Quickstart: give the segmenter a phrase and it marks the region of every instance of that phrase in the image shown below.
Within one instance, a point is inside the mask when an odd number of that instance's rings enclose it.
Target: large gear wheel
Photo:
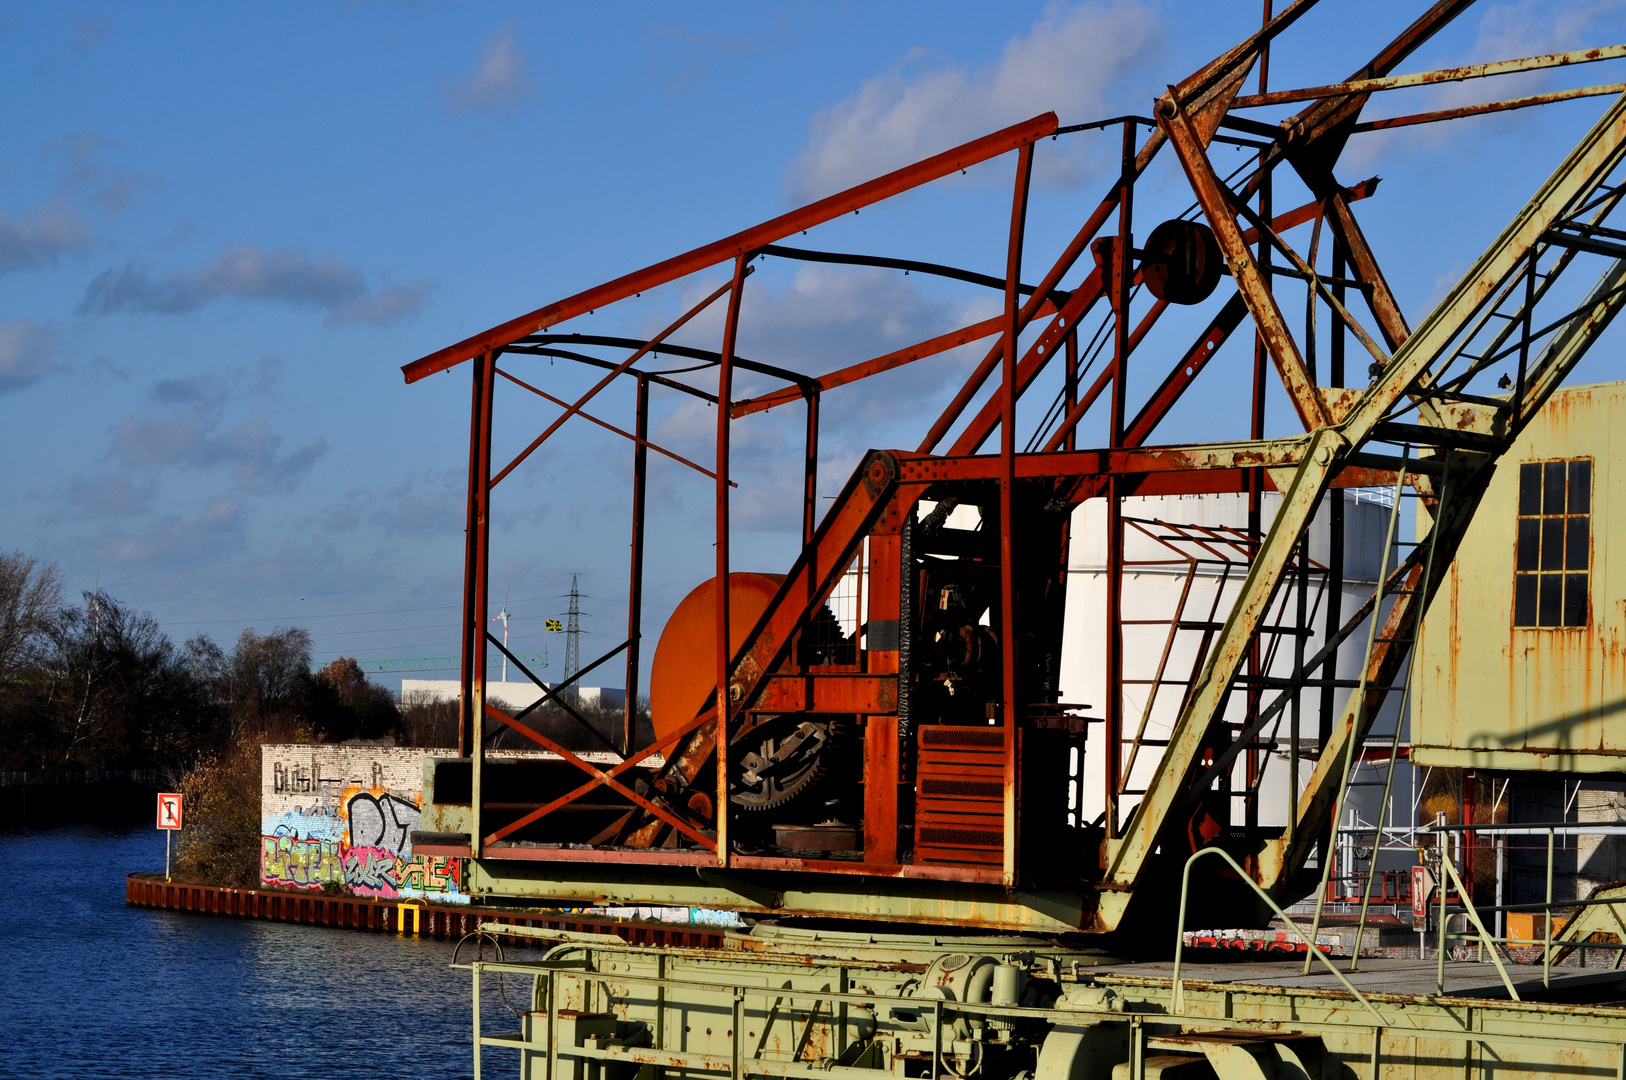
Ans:
[[[850,717],[799,714],[786,714],[763,723],[751,732],[738,759],[736,776],[732,785],[731,803],[745,811],[784,811],[794,805],[811,805],[832,780],[851,770],[847,760],[852,724]]]

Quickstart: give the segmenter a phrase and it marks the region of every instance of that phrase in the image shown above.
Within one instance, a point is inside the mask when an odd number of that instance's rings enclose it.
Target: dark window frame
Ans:
[[[1512,623],[1516,630],[1565,631],[1584,630],[1591,626],[1592,518],[1594,505],[1595,461],[1590,457],[1532,460],[1518,464]]]

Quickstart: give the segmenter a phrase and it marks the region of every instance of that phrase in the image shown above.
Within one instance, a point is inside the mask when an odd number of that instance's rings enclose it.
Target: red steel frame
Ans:
[[[473,373],[459,754],[473,759],[474,832],[464,853],[478,857],[577,860],[815,871],[1018,885],[1039,872],[1023,865],[1019,745],[1033,707],[1019,698],[1018,568],[1033,543],[1019,528],[1018,485],[1044,479],[1070,504],[1103,497],[1107,510],[1104,850],[1114,851],[1136,819],[1119,803],[1127,781],[1122,748],[1140,751],[1144,729],[1124,738],[1124,500],[1132,495],[1232,492],[1248,495],[1251,525],[1244,536],[1187,538],[1232,546],[1230,560],[1249,566],[1266,540],[1261,495],[1280,489],[1354,409],[1361,391],[1344,389],[1344,332],[1349,331],[1383,366],[1411,335],[1350,206],[1375,192],[1375,179],[1345,188],[1331,168],[1351,131],[1438,120],[1578,96],[1570,92],[1363,124],[1355,123],[1370,93],[1407,82],[1388,75],[1472,0],[1441,0],[1346,83],[1271,95],[1265,86],[1270,44],[1315,2],[1297,0],[1242,43],[1168,91],[1155,114],[1063,129],[1049,112],[510,321],[405,366],[408,383],[466,362]],[[1003,741],[1002,853],[998,868],[919,865],[899,858],[897,786],[908,781],[899,645],[874,644],[851,671],[803,671],[787,658],[791,642],[869,541],[866,580],[871,627],[900,617],[899,555],[921,495],[947,481],[997,485],[1001,699],[996,717]],[[492,489],[575,415],[622,435],[634,444],[627,639],[580,675],[625,652],[626,709],[616,765],[602,770],[484,700]],[[1016,159],[1004,272],[1001,315],[815,378],[736,356],[737,333],[752,261],[777,241],[1007,153]],[[720,582],[730,574],[731,431],[734,420],[799,399],[806,407],[802,553],[775,602],[738,652],[731,652],[729,594],[720,590],[714,630],[715,697],[703,714],[650,746],[635,746],[635,698],[640,679],[647,463],[650,449],[711,478],[715,486],[715,572]],[[864,855],[861,861],[778,857],[739,852],[730,840],[730,749],[759,712],[799,712],[865,715]],[[1235,291],[1136,411],[1126,392],[1131,358],[1167,307],[1162,300],[1131,313],[1140,279],[1134,240],[1134,188],[1164,146],[1171,147],[1227,262]],[[815,492],[821,394],[986,338],[985,355],[913,452],[871,452],[821,522]],[[1035,287],[1021,283],[1030,182],[1038,144],[1046,138],[1115,125],[1122,132],[1121,175]],[[1248,442],[1154,447],[1146,442],[1222,345],[1251,318],[1255,338]],[[480,822],[484,718],[514,729],[588,774],[578,788],[546,798],[516,820],[487,831]],[[515,832],[602,788],[683,837],[685,848],[614,846],[588,851],[515,846]],[[730,266],[731,278],[646,343],[546,333],[570,319],[704,270]],[[1233,684],[1247,700],[1244,722],[1203,753],[1204,783],[1227,785],[1221,766],[1244,754],[1246,784],[1256,785],[1268,658],[1256,626]],[[654,386],[717,403],[716,456],[711,470],[650,441],[648,420]],[[497,377],[559,404],[564,412],[493,476],[490,439]],[[627,783],[627,772],[657,754],[691,781],[715,755],[712,814],[688,813]],[[498,366],[500,356],[530,353],[575,359],[606,369],[598,383],[572,403],[555,397]],[[1036,450],[1018,449],[1016,403],[1058,355],[1066,359],[1059,421]],[[1317,379],[1313,303],[1303,336],[1291,329],[1272,285],[1281,274],[1310,282],[1334,314],[1327,383]],[[1303,663],[1308,568],[1302,552],[1289,564],[1301,595],[1297,624],[1300,686],[1319,688],[1321,745],[1333,738],[1335,654]],[[1079,387],[1080,326],[1103,298],[1111,326],[1111,362],[1087,388]],[[718,369],[715,394],[635,366],[655,349],[707,358]],[[1331,469],[1330,488],[1393,483],[1395,461],[1351,446]],[[1354,622],[1338,606],[1343,560],[1337,536],[1328,566],[1316,568],[1326,638],[1337,639]],[[726,296],[722,341],[715,355],[674,346],[669,336]],[[1271,367],[1309,436],[1267,442],[1264,411]],[[596,395],[621,377],[636,380],[636,404],[630,432],[584,411]],[[1206,151],[1217,140],[1256,150],[1258,170],[1239,191],[1217,176]],[[1285,161],[1302,175],[1315,200],[1278,215],[1271,206],[1271,171]],[[1443,72],[1436,82],[1624,54],[1619,49]],[[1323,791],[1289,824],[1288,842],[1326,834]],[[1107,446],[1078,449],[1078,424],[1105,395]],[[1234,115],[1239,109],[1285,101],[1312,103],[1278,126]],[[1484,399],[1436,397],[1417,406],[1418,417],[1469,416]],[[739,369],[777,376],[785,387],[737,401],[732,386]],[[1379,331],[1370,335],[1342,305],[1348,289],[1365,298]],[[1309,257],[1302,258],[1279,238],[1287,229],[1313,222]],[[1316,278],[1317,249],[1324,226],[1332,236],[1332,276]],[[1094,240],[1095,265],[1070,292],[1060,286]],[[576,350],[592,345],[626,346],[630,355],[616,364]],[[1472,433],[1437,445],[1485,452]],[[965,415],[998,368],[999,380],[970,419]],[[1259,93],[1239,94],[1257,64]],[[1416,481],[1429,496],[1438,465]],[[1289,607],[1284,593],[1276,604],[1278,631]],[[1340,530],[1341,500],[1334,498],[1333,532]],[[998,429],[998,453],[980,451]],[[827,260],[903,264],[836,255]],[[1115,216],[1116,235],[1095,239]],[[1255,799],[1243,827],[1257,827]],[[1121,854],[1097,869],[1114,874]],[[1418,575],[1415,560],[1396,573]]]

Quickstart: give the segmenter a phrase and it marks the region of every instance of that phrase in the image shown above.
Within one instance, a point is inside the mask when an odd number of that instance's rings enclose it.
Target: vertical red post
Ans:
[[[865,672],[874,675],[900,674],[903,558],[903,533],[913,505],[905,509],[894,503],[870,534],[868,545],[867,604],[863,616],[867,626],[863,659]],[[877,866],[891,866],[897,863],[899,763],[898,722],[896,716],[871,714],[863,717],[865,749],[864,780],[865,789],[864,862]]]
[[[636,379],[635,432],[632,507],[631,562],[629,577],[628,638],[625,681],[624,726],[622,749],[624,754],[630,755],[635,751],[637,716],[637,696],[640,677],[641,601],[643,579],[648,418],[648,378],[639,374]]]
[[[817,498],[817,467],[818,459],[820,392],[814,387],[803,390],[806,403],[806,427],[804,469],[804,499],[802,536],[805,554],[811,555],[812,538],[816,524]],[[816,577],[815,568],[809,567],[808,579],[810,588]]]
[[[1472,827],[1475,823],[1476,776],[1475,769],[1464,769],[1463,780],[1463,799],[1461,819],[1463,825]],[[1461,870],[1464,887],[1470,892],[1467,899],[1472,900],[1475,834],[1470,827],[1464,832]],[[1382,821],[1380,816],[1378,823],[1379,828],[1373,849],[1373,859],[1378,858],[1378,847],[1382,837]],[[1395,723],[1399,724],[1402,718],[1397,715]]]
[[[1344,586],[1344,535],[1345,502],[1343,489],[1331,488],[1327,492],[1329,534],[1327,600],[1323,639],[1329,641],[1342,625],[1342,602]],[[1331,742],[1335,712],[1334,681],[1337,676],[1337,650],[1333,650],[1320,671],[1323,682],[1319,703],[1318,736],[1320,747]],[[1340,319],[1331,319],[1329,327],[1329,387],[1342,387],[1345,383],[1345,327]],[[1335,236],[1333,244],[1332,271],[1335,282],[1344,279],[1347,271],[1343,245]],[[1341,305],[1344,301],[1344,285],[1333,284],[1333,292]]]
[[[1017,807],[1017,728],[1020,706],[1017,696],[1016,602],[1014,576],[1015,554],[1014,532],[1015,522],[1014,497],[1016,437],[1015,418],[1018,335],[1019,287],[1025,231],[1025,218],[1030,187],[1033,147],[1030,142],[1020,149],[1017,164],[1010,230],[1005,298],[1001,433],[1000,526],[1000,638],[1002,657],[1002,721],[1004,736],[1003,877],[1007,887],[1016,884],[1018,832]]]
[[[1122,775],[1123,733],[1123,640],[1122,627],[1123,529],[1120,482],[1115,473],[1108,482],[1106,497],[1107,555],[1105,589],[1106,642],[1106,698],[1104,711],[1106,836],[1115,839],[1119,833],[1119,793],[1125,782]],[[1121,447],[1124,437],[1127,358],[1130,350],[1130,295],[1133,281],[1131,256],[1132,238],[1133,188],[1135,173],[1134,121],[1125,121],[1122,140],[1118,235],[1112,249],[1113,266],[1109,300],[1114,310],[1114,355],[1110,405],[1109,446]]]
[[[1265,408],[1269,359],[1262,335],[1256,333],[1249,438],[1262,441],[1265,431]],[[1248,525],[1250,558],[1257,557],[1264,535],[1262,508],[1264,469],[1254,468],[1248,474]],[[1260,679],[1263,673],[1259,638],[1256,634],[1250,646],[1247,659],[1248,687],[1244,696],[1245,708],[1242,726],[1245,731],[1257,715],[1261,700]],[[1258,825],[1258,800],[1256,796],[1261,773],[1261,756],[1258,749],[1250,748],[1243,751],[1245,782],[1244,826],[1251,830]],[[1260,152],[1262,173],[1259,190],[1259,210],[1266,222],[1272,220],[1272,183],[1265,152]],[[1261,236],[1258,244],[1257,261],[1260,273],[1268,286],[1273,251],[1266,238]],[[1268,45],[1261,57],[1261,81],[1266,78],[1268,71]],[[1234,801],[1225,801],[1227,824],[1231,819]],[[1270,3],[1266,1],[1266,18],[1268,22]]]
[[[806,405],[806,432],[804,466],[803,555],[807,562],[805,603],[809,611],[814,607],[818,569],[816,562],[816,553],[812,540],[817,522],[817,470],[819,427],[820,393],[816,387],[803,388]],[[811,695],[811,681],[806,689]]]
[[[467,505],[465,571],[461,637],[459,755],[466,756],[471,752],[480,713],[474,710],[475,685],[484,669],[484,594],[489,545],[488,518],[491,428],[490,419],[493,391],[493,360],[490,354],[483,354],[471,364],[473,382]]]
[[[716,445],[716,576],[717,588],[716,619],[716,652],[717,712],[714,762],[717,782],[716,805],[716,837],[719,865],[727,866],[729,859],[729,749],[731,697],[729,684],[731,661],[729,614],[729,526],[730,414],[734,353],[744,281],[748,268],[749,254],[736,257],[720,356],[718,392],[718,429]]]
[[[459,755],[471,758],[471,855],[480,856],[484,709],[486,683],[484,634],[488,592],[491,429],[496,353],[487,351],[471,364],[473,375],[470,461],[462,638]]]

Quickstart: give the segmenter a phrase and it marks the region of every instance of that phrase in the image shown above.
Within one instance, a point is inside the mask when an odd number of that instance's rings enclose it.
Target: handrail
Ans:
[[[1339,981],[1377,1020],[1381,1027],[1392,1026],[1361,991],[1357,989],[1291,918],[1281,908],[1244,870],[1229,853],[1220,848],[1210,847],[1195,852],[1184,865],[1176,934],[1176,949],[1174,962],[1172,1012],[1177,1015],[1183,1012],[1184,1001],[1181,971],[1186,910],[1191,866],[1203,855],[1216,854],[1229,864],[1238,875],[1308,947],[1310,954],[1318,958]],[[1409,1026],[1416,1027],[1415,1021],[1402,1013]]]
[[[1466,914],[1478,930],[1481,941],[1490,948],[1491,958],[1513,1001],[1521,1000],[1498,954],[1494,939],[1488,932],[1473,904],[1470,896],[1453,866],[1446,846],[1442,844],[1440,850],[1442,867],[1456,887],[1459,899],[1466,910]],[[1443,948],[1441,954],[1441,975],[1438,981],[1438,993],[1444,994],[1443,965]],[[1441,893],[1443,907],[1446,890],[1442,888]],[[1446,923],[1442,917],[1442,929]]]

